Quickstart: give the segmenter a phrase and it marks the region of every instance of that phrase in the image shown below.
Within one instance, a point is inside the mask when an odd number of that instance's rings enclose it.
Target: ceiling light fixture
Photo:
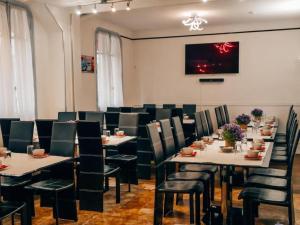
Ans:
[[[130,1],[128,1],[127,4],[126,10],[129,11],[131,10],[130,5]]]
[[[78,6],[76,10],[75,11],[76,15],[80,16],[81,14],[81,6]]]
[[[116,9],[113,2],[111,6],[111,11],[114,12],[116,12]]]
[[[98,13],[97,8],[97,4],[94,4],[94,9],[93,7],[92,12],[93,14],[97,14]]]
[[[205,3],[209,0],[202,0],[203,3]]]
[[[207,24],[208,22],[208,21],[204,19],[197,15],[193,16],[191,16],[188,18],[182,21],[183,25],[188,26],[190,27],[189,31],[201,31],[205,28],[202,27],[203,24]]]

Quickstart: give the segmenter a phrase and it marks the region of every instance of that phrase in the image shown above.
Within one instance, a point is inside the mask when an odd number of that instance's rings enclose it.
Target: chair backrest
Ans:
[[[78,116],[79,120],[85,120],[86,116],[86,111],[78,111]]]
[[[225,123],[228,124],[230,123],[230,118],[228,108],[226,104],[224,105],[223,106],[223,107],[225,115]]]
[[[286,132],[287,143],[289,140],[287,139],[289,139],[292,126],[296,119],[297,115],[295,111],[293,110],[291,113],[291,117],[289,121],[288,128]]]
[[[172,122],[173,126],[175,143],[177,151],[177,152],[181,150],[182,148],[186,146],[184,133],[181,121],[179,117],[172,117]]]
[[[156,111],[155,115],[155,119],[158,121],[159,120],[166,119],[170,119],[171,117],[171,109],[167,109],[157,108]]]
[[[49,153],[50,149],[51,142],[52,128],[53,124],[55,120],[41,119],[39,119],[35,121],[36,124],[39,141],[40,148],[45,149],[45,152]]]
[[[214,130],[212,121],[211,117],[210,112],[209,110],[205,110],[205,114],[208,127],[209,133],[210,135],[213,134]]]
[[[150,108],[156,108],[156,104],[143,104],[143,108],[147,109]]]
[[[79,199],[80,209],[87,210],[92,210],[97,211],[101,209],[101,195],[95,194],[100,192],[104,192],[104,168],[105,162],[104,158],[102,145],[101,140],[101,132],[99,122],[85,121],[78,121],[77,126],[78,142],[80,151],[79,184]],[[90,201],[92,197],[95,201]]]
[[[100,130],[102,135],[103,130],[104,120],[104,112],[86,112],[86,116],[85,120],[88,121],[95,122],[99,122],[100,124]]]
[[[297,150],[300,137],[300,132],[298,129],[295,136],[295,139],[293,145],[291,154],[289,158],[287,171],[288,191],[289,189],[288,194],[292,194],[290,193],[291,189],[292,177],[293,170],[294,158]]]
[[[142,112],[146,112],[146,108],[138,107],[134,107],[133,109],[132,107],[132,112],[136,112],[137,113]]]
[[[74,122],[54,122],[53,124],[50,151],[50,155],[54,155],[68,157],[74,157],[75,144],[76,128],[76,123]]]
[[[21,153],[27,153],[27,147],[28,145],[32,145],[33,135],[34,122],[32,121],[13,121],[11,124],[10,134],[9,141],[9,147],[8,147],[12,152]]]
[[[289,136],[287,140],[287,145],[288,153],[290,153],[291,152],[292,146],[294,142],[295,137],[297,129],[298,129],[298,121],[296,117],[292,123],[289,134]]]
[[[75,121],[76,119],[76,114],[78,113],[74,112],[58,112],[58,121],[60,122]]]
[[[169,119],[163,119],[165,120],[160,120],[161,134],[163,146],[164,147],[165,159],[166,159],[173,156],[177,152],[176,150],[174,138],[171,126],[170,121]]]
[[[221,116],[220,108],[218,106],[217,108],[216,106],[215,111],[217,122],[218,129],[219,128],[223,126],[223,124]]]
[[[132,107],[119,107],[121,108],[121,112],[124,113],[128,113],[132,112]]]
[[[224,110],[222,106],[219,106],[219,109],[221,117],[222,122],[222,126],[226,124],[226,122]]]
[[[142,138],[148,138],[148,134],[146,129],[146,125],[150,123],[150,117],[149,113],[143,112],[141,113],[139,113],[138,132],[138,136]]]
[[[183,104],[183,113],[189,115],[194,115],[192,114],[196,113],[196,104]]]
[[[113,134],[115,128],[117,128],[119,124],[119,114],[121,113],[117,112],[105,112],[106,129],[110,130],[111,134]]]
[[[171,112],[171,117],[179,117],[182,121],[183,119],[183,109],[181,108],[174,108],[176,109],[172,109]]]
[[[9,143],[9,139],[11,124],[12,121],[20,121],[20,118],[0,118],[0,124],[2,136],[3,143],[4,147],[8,147]]]
[[[146,108],[146,112],[149,113],[150,121],[152,121],[156,119],[156,108]]]
[[[121,108],[119,107],[107,107],[107,112],[121,112]]]
[[[286,127],[286,131],[287,133],[289,126],[288,128],[290,120],[292,116],[292,112],[295,110],[293,110],[294,106],[292,104],[289,109],[288,120],[287,118]]]
[[[133,136],[137,136],[138,134],[138,124],[139,114],[137,113],[120,113],[119,120],[119,126],[118,124],[119,129],[124,131],[126,135]]]
[[[204,135],[210,135],[208,125],[206,119],[205,113],[204,111],[200,111],[200,118],[202,125]]]
[[[155,123],[152,123],[147,125],[147,130],[150,141],[151,148],[153,151],[155,166],[155,171],[156,177],[155,182],[156,180],[156,186],[157,186],[165,180],[165,175],[164,160],[165,160],[163,147],[157,127]]]
[[[204,135],[203,127],[200,115],[200,112],[197,112],[193,115],[195,115],[195,123],[196,133],[197,139],[199,139],[200,140]]]
[[[163,104],[163,109],[172,109],[176,108],[176,104]]]

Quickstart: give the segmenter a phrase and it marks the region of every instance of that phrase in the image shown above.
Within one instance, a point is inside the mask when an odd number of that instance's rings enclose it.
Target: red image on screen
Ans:
[[[185,71],[187,75],[194,74],[211,74],[234,73],[239,73],[239,42],[223,42],[221,43],[195,44],[186,45],[186,62]]]

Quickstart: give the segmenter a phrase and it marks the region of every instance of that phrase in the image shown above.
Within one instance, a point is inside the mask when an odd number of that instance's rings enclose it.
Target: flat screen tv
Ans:
[[[218,74],[239,73],[239,42],[224,42],[220,43],[195,44],[186,45],[185,54],[185,71],[186,75],[201,74]]]

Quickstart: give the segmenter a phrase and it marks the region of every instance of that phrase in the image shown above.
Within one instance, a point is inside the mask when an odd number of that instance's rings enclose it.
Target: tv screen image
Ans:
[[[185,72],[187,75],[196,74],[218,74],[235,73],[239,73],[239,42],[223,42],[221,43],[194,44],[186,44],[185,55]]]

